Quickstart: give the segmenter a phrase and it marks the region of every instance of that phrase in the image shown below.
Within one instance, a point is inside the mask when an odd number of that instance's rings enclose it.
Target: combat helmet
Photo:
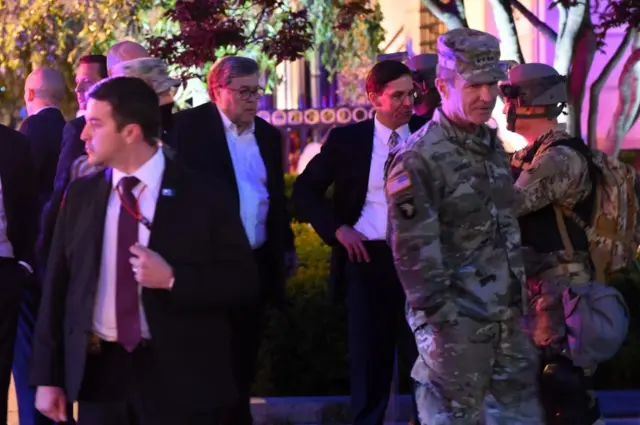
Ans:
[[[412,72],[412,76],[416,90],[416,97],[414,101],[415,112],[419,115],[426,116],[430,119],[434,109],[440,105],[441,101],[440,96],[435,86],[436,72],[438,61],[438,55],[427,53],[414,56],[407,59],[406,63]]]
[[[540,63],[531,63],[514,66],[508,72],[508,80],[500,84],[500,90],[507,105],[507,128],[514,132],[516,119],[546,118],[550,120],[556,119],[563,111],[567,102],[566,77],[562,76],[551,66]],[[544,113],[522,115],[516,113],[516,107],[545,106]]]

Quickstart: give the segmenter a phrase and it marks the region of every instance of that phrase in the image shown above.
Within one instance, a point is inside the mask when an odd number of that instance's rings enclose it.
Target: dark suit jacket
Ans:
[[[37,245],[37,254],[39,266],[44,269],[49,254],[49,250],[52,240],[60,205],[70,180],[71,170],[71,166],[76,159],[85,153],[84,144],[80,137],[86,123],[86,119],[82,116],[69,121],[63,128],[61,147],[59,157],[57,157],[57,165],[53,185],[53,190],[49,200],[44,206],[42,210],[40,228]]]
[[[267,172],[267,188],[269,195],[269,208],[267,220],[267,240],[264,246],[268,263],[265,267],[268,271],[262,274],[262,299],[278,305],[284,303],[285,293],[285,267],[284,262],[285,252],[294,250],[294,240],[287,211],[287,202],[284,190],[284,177],[282,136],[278,129],[256,116],[255,121],[255,135]],[[203,171],[228,182],[236,194],[234,205],[239,205],[239,198],[237,190],[237,183],[221,117],[217,107],[212,103],[208,103],[177,113],[175,117],[172,134],[173,140],[170,144],[176,151],[178,160],[190,168]]]
[[[63,128],[60,155],[56,156],[57,166],[53,186],[53,191],[48,202],[44,205],[42,214],[37,247],[38,262],[43,268],[46,264],[61,201],[70,181],[72,166],[76,159],[85,154],[85,146],[80,137],[87,120],[82,116],[69,121]],[[172,115],[173,103],[161,106],[163,139],[168,138],[172,125]]]
[[[0,177],[2,184],[2,195],[7,223],[7,237],[13,247],[15,258],[19,261],[23,261],[35,268],[34,248],[37,232],[37,224],[38,210],[36,184],[34,167],[27,138],[19,132],[0,124]]]
[[[336,300],[344,296],[344,283],[342,277],[342,270],[348,258],[346,251],[336,240],[335,233],[342,225],[354,226],[359,219],[366,199],[371,162],[374,132],[374,120],[370,119],[357,123],[332,129],[320,153],[313,158],[294,183],[292,199],[297,217],[302,221],[309,222],[325,243],[332,246],[330,295]],[[410,131],[415,132],[428,121],[414,115],[409,122]],[[333,184],[332,201],[328,200],[324,193]]]
[[[163,405],[188,411],[228,405],[236,398],[233,374],[230,335],[226,313],[229,309],[256,300],[258,289],[258,273],[232,196],[225,184],[184,169],[168,158],[161,188],[172,190],[173,196],[160,193],[148,247],[162,256],[174,268],[175,284],[171,291],[144,288],[141,296],[152,339],[150,345],[157,363],[144,366],[141,394],[149,405]],[[81,386],[87,353],[88,336],[92,328],[93,308],[100,268],[104,223],[108,199],[112,190],[110,169],[76,180],[70,184],[56,227],[35,334],[31,384],[64,387],[70,400],[76,400]]]
[[[56,108],[46,108],[34,115],[27,117],[20,127],[20,132],[26,135],[31,145],[31,151],[35,168],[39,203],[41,209],[49,199],[52,192],[58,158],[60,154],[63,132],[66,122],[60,110]]]

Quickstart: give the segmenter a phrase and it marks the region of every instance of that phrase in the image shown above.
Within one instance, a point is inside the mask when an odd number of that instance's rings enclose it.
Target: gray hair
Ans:
[[[33,70],[33,72],[27,77],[24,88],[33,90],[36,98],[45,99],[56,104],[61,103],[65,98],[67,90],[66,82],[62,74],[56,69],[45,67],[41,67]]]
[[[234,78],[249,76],[258,73],[260,70],[258,63],[254,60],[250,58],[238,56],[225,56],[216,62],[209,71],[207,78],[207,82],[209,93],[212,95],[214,89],[218,87],[225,87],[229,85]]]

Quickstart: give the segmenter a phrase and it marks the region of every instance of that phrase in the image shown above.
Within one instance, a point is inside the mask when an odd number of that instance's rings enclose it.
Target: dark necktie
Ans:
[[[141,330],[138,285],[130,262],[131,254],[129,248],[138,241],[138,222],[132,213],[138,213],[137,201],[132,191],[139,182],[138,178],[130,176],[122,178],[119,184],[121,205],[118,222],[117,255],[116,296],[116,315],[118,342],[129,352],[133,351],[141,340]]]
[[[388,143],[389,151],[390,151],[394,150],[397,146],[399,141],[399,136],[397,132],[393,131],[390,136],[389,139]]]
[[[384,165],[384,177],[385,181],[388,174],[389,168],[393,159],[395,155],[395,150],[398,145],[399,141],[399,136],[397,132],[393,131],[390,136],[388,142],[389,153]]]

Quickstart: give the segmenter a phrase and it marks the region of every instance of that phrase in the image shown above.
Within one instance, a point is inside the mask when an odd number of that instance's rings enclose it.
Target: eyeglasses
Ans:
[[[264,88],[260,87],[249,88],[245,87],[238,89],[228,87],[224,87],[227,89],[234,92],[238,93],[240,97],[243,101],[248,101],[254,98],[261,98],[264,94]]]

